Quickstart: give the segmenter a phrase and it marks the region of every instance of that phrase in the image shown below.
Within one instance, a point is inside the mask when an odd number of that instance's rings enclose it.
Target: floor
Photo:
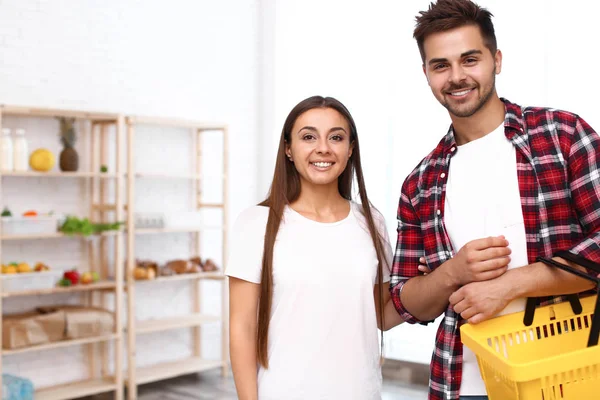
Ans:
[[[164,381],[143,385],[138,388],[138,400],[237,400],[232,376],[222,378],[219,371],[210,371],[199,374],[184,376]],[[406,384],[396,381],[384,380],[382,400],[393,400],[397,399],[408,400],[425,400],[427,396],[427,388],[423,386]],[[108,400],[113,398],[112,393],[84,398],[87,400]]]

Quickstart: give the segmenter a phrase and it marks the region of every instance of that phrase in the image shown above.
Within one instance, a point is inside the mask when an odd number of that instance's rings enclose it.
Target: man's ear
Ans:
[[[426,67],[425,64],[422,64],[422,69],[427,81],[428,85],[429,85],[429,81],[428,76],[426,71]]]
[[[502,65],[502,54],[501,50],[498,49],[496,52],[494,59],[495,59],[495,71],[496,75],[500,74],[501,73]]]

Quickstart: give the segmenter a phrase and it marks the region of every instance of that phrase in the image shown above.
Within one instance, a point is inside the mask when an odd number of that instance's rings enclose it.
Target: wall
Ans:
[[[177,0],[168,2],[128,0],[65,2],[2,0],[0,4],[0,102],[5,104],[104,111],[225,122],[230,126],[229,155],[230,216],[234,217],[244,208],[257,201],[257,144],[258,52],[257,1],[243,0],[224,2]],[[3,178],[5,201],[16,211],[31,208],[82,213],[87,200],[85,182],[67,179],[58,180]],[[4,357],[4,371],[30,377],[38,387],[85,377],[83,352],[69,347],[59,350]],[[136,166],[147,171],[180,172],[189,166],[190,144],[187,132],[141,128],[138,133]],[[74,266],[86,259],[85,245],[77,240],[62,239],[57,241],[44,241],[3,243],[3,255],[8,259],[43,260],[58,267]],[[137,318],[141,319],[189,313],[189,290],[183,282],[164,286],[141,286],[138,290]],[[161,211],[167,208],[182,210],[189,206],[189,189],[184,182],[153,182],[139,181],[136,204],[140,211]],[[189,333],[183,330],[140,337],[137,350],[138,366],[189,355]],[[187,255],[189,244],[187,236],[176,234],[140,238],[135,257],[156,259],[160,261]],[[32,119],[8,118],[3,123],[10,128],[25,127],[32,148],[45,146],[58,153],[57,121]],[[75,302],[78,298],[66,296],[9,299],[4,302],[4,312],[16,312],[52,302]],[[207,357],[220,357],[220,332],[217,326],[210,326],[203,332],[203,350]],[[203,286],[203,308],[217,313],[221,310],[219,286],[208,283]],[[206,244],[202,256],[213,256],[220,262],[219,249],[212,249]],[[86,137],[77,142],[82,155],[86,155]],[[149,156],[150,149],[159,150],[159,156]],[[56,373],[56,361],[65,366]]]
[[[332,0],[307,0],[300,2],[289,0],[265,2],[264,14],[275,28],[264,32],[263,43],[269,44],[271,96],[267,96],[262,115],[271,122],[262,122],[270,129],[261,131],[264,154],[259,168],[269,174],[260,175],[259,192],[265,192],[268,187],[277,143],[283,121],[293,106],[306,97],[316,94],[336,97],[349,108],[358,126],[365,177],[370,198],[387,219],[390,236],[395,237],[397,204],[402,182],[415,165],[435,146],[448,129],[449,121],[447,113],[432,96],[422,72],[420,56],[412,35],[415,15],[429,6],[430,0],[404,2],[385,0],[367,2]],[[585,0],[574,0],[567,4],[557,0],[534,0],[525,2],[490,0],[480,0],[480,4],[489,8],[494,15],[499,47],[503,52],[503,71],[497,78],[497,87],[500,95],[520,104],[558,107],[576,112],[600,131],[600,118],[594,98],[600,87],[590,68],[598,63],[599,55],[592,47],[592,40],[596,35],[593,13],[583,13],[589,7]],[[425,327],[406,324],[386,333],[386,356],[421,363],[429,363],[437,323]]]

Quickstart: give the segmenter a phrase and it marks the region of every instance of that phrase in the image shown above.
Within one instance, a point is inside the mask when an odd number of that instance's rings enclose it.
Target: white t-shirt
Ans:
[[[373,290],[377,277],[377,257],[360,205],[351,202],[351,211],[347,217],[335,223],[323,223],[308,219],[290,208],[286,207],[275,244],[273,260],[273,298],[269,334],[269,369],[265,370],[259,366],[258,379],[259,400],[381,400],[380,349]],[[230,254],[226,270],[226,275],[260,284],[264,238],[268,214],[267,207],[255,206],[244,211],[238,218],[233,229]],[[392,253],[383,217],[373,209],[376,225],[386,241],[385,248],[386,256],[391,264]],[[389,282],[389,269],[384,267],[383,282]]]
[[[504,235],[508,241],[511,251],[509,269],[528,265],[525,230],[517,175],[516,152],[514,145],[504,135],[504,123],[493,131],[484,137],[458,147],[456,153],[451,159],[446,192],[444,222],[455,252],[471,240],[492,236]],[[463,345],[463,371],[460,395],[486,395],[485,386],[480,374],[475,354]],[[500,314],[504,314],[523,311],[525,307],[525,299],[519,299],[510,303]]]

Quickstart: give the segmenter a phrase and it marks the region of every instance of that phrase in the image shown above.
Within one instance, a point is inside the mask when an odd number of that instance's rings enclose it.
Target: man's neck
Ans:
[[[504,103],[495,94],[483,107],[472,116],[463,118],[450,115],[452,122],[455,138],[457,145],[462,145],[485,136],[490,133],[505,121],[505,108]]]

